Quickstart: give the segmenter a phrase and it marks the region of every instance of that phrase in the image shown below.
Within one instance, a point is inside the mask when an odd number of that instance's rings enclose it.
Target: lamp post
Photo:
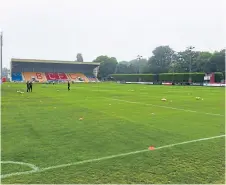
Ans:
[[[143,57],[139,55],[137,56],[138,64],[138,72],[140,75],[140,61],[142,58]]]
[[[189,83],[193,82],[192,81],[191,73],[192,71],[192,56],[193,58],[192,53],[192,49],[196,48],[192,46],[191,46],[186,48],[188,49],[190,55],[189,56]]]
[[[175,68],[174,70],[175,65],[174,61],[175,62],[173,58],[175,55],[176,54],[178,53],[174,52],[171,56],[170,61],[171,59],[170,64],[173,68],[173,75],[172,82],[174,82],[174,72]]]
[[[137,56],[138,64],[138,74],[140,74],[140,61],[142,58],[142,56],[140,55]],[[139,81],[140,83],[141,79],[139,76]]]

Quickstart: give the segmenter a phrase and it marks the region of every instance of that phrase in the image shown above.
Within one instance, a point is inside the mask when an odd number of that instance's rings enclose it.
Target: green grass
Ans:
[[[49,85],[35,84],[32,93],[19,94],[16,90],[25,90],[26,84],[2,84],[2,122],[1,126],[2,148],[2,161],[14,161],[34,164],[40,168],[75,162],[146,149],[151,145],[158,147],[170,144],[225,134],[225,125],[224,116],[210,115],[205,113],[219,114],[224,115],[224,88],[198,87],[127,85],[108,83],[104,84],[72,84],[71,91],[67,92],[67,85]],[[225,137],[176,146],[173,147],[88,163],[53,169],[41,172],[3,178],[2,183],[38,184],[63,183],[73,184],[78,183],[120,183],[177,184],[184,183],[195,184],[204,183],[225,184]],[[2,174],[6,174],[30,170],[26,166],[11,164],[2,164]],[[197,112],[188,112],[179,109],[193,110]],[[196,95],[204,100],[195,100]],[[161,102],[161,98],[165,98],[169,101]],[[172,109],[167,107],[179,108]],[[125,100],[126,102],[117,100]],[[83,120],[79,120],[82,116]]]

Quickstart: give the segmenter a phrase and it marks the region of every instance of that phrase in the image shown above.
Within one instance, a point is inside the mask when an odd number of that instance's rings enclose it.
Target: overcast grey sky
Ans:
[[[4,31],[3,50],[3,66],[9,67],[9,62],[12,57],[19,58],[53,59],[64,60],[75,60],[77,52],[82,52],[85,61],[91,61],[100,55],[107,55],[115,57],[120,61],[133,59],[139,54],[145,57],[150,57],[154,48],[160,45],[169,45],[176,50],[182,50],[191,45],[195,46],[197,50],[207,50],[212,51],[221,49],[225,47],[225,16],[224,18],[225,5],[224,0],[0,0],[0,29]]]

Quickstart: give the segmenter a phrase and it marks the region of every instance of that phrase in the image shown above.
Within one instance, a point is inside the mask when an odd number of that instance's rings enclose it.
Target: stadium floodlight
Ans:
[[[178,53],[177,52],[173,52],[171,55],[170,60],[170,65],[173,69],[173,79],[172,79],[174,82],[174,76],[175,68],[175,64],[176,60],[175,59],[176,55],[178,55]]]
[[[192,50],[196,47],[190,46],[186,48],[188,49],[187,50],[190,52],[190,56],[189,59],[190,57],[189,64],[189,83],[193,82],[192,81],[191,75],[192,67],[192,56],[193,58],[192,54]]]
[[[139,62],[140,62],[140,61],[142,58],[141,54],[140,56],[139,54],[137,57],[138,62]],[[140,75],[140,63],[139,63],[138,63],[138,72]]]
[[[137,57],[138,60],[141,60],[142,58],[141,54],[140,56],[139,54]]]
[[[176,62],[179,55],[180,58],[181,57],[179,53],[175,51],[171,54],[170,59],[170,63]]]

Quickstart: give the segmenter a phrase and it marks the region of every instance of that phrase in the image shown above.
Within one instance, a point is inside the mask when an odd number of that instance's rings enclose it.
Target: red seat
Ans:
[[[68,80],[67,75],[64,73],[45,73],[47,80]]]

